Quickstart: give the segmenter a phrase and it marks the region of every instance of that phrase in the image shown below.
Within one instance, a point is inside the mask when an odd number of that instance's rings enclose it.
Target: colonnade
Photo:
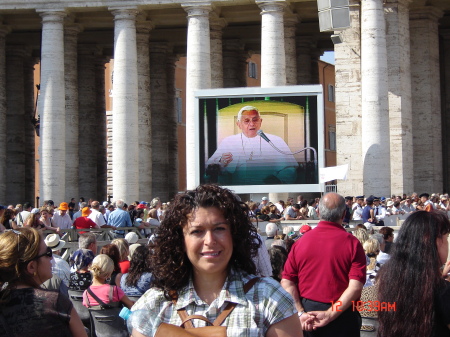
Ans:
[[[75,14],[63,8],[36,10],[42,18],[40,54],[40,92],[38,110],[41,117],[40,134],[40,198],[61,201],[80,196],[104,199],[109,184],[114,199],[121,198],[127,201],[146,200],[158,195],[165,201],[178,190],[177,133],[175,63],[181,56],[187,56],[186,81],[186,188],[194,188],[196,151],[194,91],[201,89],[246,86],[246,61],[251,53],[261,53],[261,87],[318,83],[317,59],[325,49],[318,47],[316,34],[302,32],[302,14],[284,0],[254,0],[260,11],[260,47],[250,49],[239,35],[224,39],[224,31],[231,25],[222,18],[213,1],[182,3],[187,22],[186,48],[180,52],[170,41],[152,40],[152,34],[157,27],[137,4],[108,8],[114,27],[114,44],[111,52],[98,40],[94,43],[79,42],[84,26],[77,22]],[[384,3],[380,0],[350,0],[351,27],[341,32],[343,43],[335,45],[336,71],[336,119],[338,164],[350,164],[348,180],[339,182],[339,193],[348,194],[365,193],[379,195],[414,191],[441,191],[450,170],[450,147],[443,140],[448,138],[437,125],[450,125],[450,51],[448,34],[437,28],[443,12],[431,6],[410,8],[412,0],[391,0]],[[32,176],[34,171],[32,125],[22,128],[16,126],[34,105],[32,82],[33,66],[37,61],[29,46],[6,44],[6,36],[12,32],[8,25],[0,26],[0,89],[0,118],[0,153],[0,201],[19,202],[32,199],[34,188]],[[113,92],[113,113],[105,116],[105,64],[109,58],[114,59]],[[112,128],[107,134],[107,119]]]

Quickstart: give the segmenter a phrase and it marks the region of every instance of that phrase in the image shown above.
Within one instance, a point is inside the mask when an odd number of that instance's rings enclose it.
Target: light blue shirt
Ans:
[[[121,209],[117,209],[111,213],[108,220],[108,225],[116,227],[132,227],[131,219],[128,213],[128,212],[125,211]],[[117,234],[124,234],[125,231],[116,231]]]

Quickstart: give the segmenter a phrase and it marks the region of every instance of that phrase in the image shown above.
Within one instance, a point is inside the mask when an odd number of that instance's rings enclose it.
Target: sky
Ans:
[[[334,53],[334,51],[328,51],[324,52],[323,56],[320,57],[321,60],[327,62],[331,64],[335,64]]]

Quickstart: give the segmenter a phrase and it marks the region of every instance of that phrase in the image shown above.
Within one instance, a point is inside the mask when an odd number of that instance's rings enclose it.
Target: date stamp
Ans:
[[[371,311],[375,312],[386,311],[396,311],[396,302],[390,303],[391,302],[369,301],[352,301],[352,310],[361,312],[362,311]],[[342,301],[330,301],[332,306],[332,310],[337,311],[342,311],[341,307],[342,305]]]

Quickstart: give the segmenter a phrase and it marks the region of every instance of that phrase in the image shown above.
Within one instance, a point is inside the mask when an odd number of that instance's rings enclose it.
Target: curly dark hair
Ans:
[[[120,258],[120,254],[119,250],[117,246],[113,244],[108,244],[104,246],[100,249],[100,254],[105,254],[107,255],[113,260],[114,264],[114,272],[121,272],[120,265],[119,266]]]
[[[183,228],[188,222],[190,216],[196,209],[214,207],[220,210],[229,224],[233,243],[233,252],[228,266],[242,270],[250,274],[256,274],[256,268],[252,258],[257,255],[257,251],[261,244],[257,231],[249,219],[248,214],[249,210],[246,204],[240,201],[230,190],[214,185],[200,185],[194,190],[189,190],[176,196],[173,202],[171,202],[165,216],[157,232],[157,236],[152,255],[152,262],[153,278],[152,285],[163,290],[167,299],[175,298],[175,293],[187,285],[193,268],[184,250],[184,239]]]
[[[389,260],[380,270],[378,274],[378,301],[383,302],[396,303],[396,310],[378,312],[379,324],[378,336],[388,337],[431,336],[435,324],[435,298],[446,286],[440,270],[442,263],[440,259],[436,241],[450,232],[450,223],[446,215],[442,212],[437,211],[433,212],[417,211],[407,217],[398,234],[395,247]],[[411,309],[411,303],[420,303],[420,305],[415,305]]]
[[[150,252],[148,247],[144,246],[140,246],[135,249],[130,262],[130,266],[126,280],[126,285],[131,287],[135,287],[140,278],[143,274],[147,272],[151,272],[151,269],[149,255]]]

